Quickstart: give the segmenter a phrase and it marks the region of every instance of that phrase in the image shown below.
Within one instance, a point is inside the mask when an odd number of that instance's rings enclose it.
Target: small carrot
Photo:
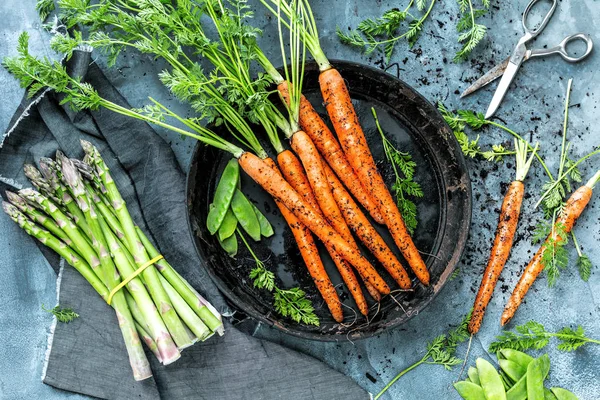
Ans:
[[[479,331],[484,315],[487,306],[492,297],[494,289],[510,253],[518,224],[524,192],[524,181],[538,146],[536,146],[530,158],[527,159],[528,146],[527,142],[515,140],[516,162],[516,178],[509,186],[503,201],[495,238],[488,262],[474,304],[472,314],[468,327],[469,333],[474,334]]]
[[[306,133],[301,130],[293,134],[291,141],[291,146],[298,155],[306,172],[307,177],[317,202],[325,217],[346,242],[355,247],[356,251],[360,251],[359,250],[346,223],[331,191],[324,169],[324,164],[316,148]],[[367,281],[366,277],[362,276],[363,280]]]
[[[572,230],[576,221],[580,216],[591,199],[592,193],[594,187],[600,179],[600,171],[598,171],[587,183],[576,190],[567,201],[565,207],[556,221],[548,237],[528,265],[523,273],[508,302],[501,317],[501,325],[505,325],[512,318],[532,284],[545,267],[543,256],[546,249],[550,246],[560,245],[565,240],[565,236]]]
[[[325,165],[325,171],[335,199],[347,223],[354,231],[360,239],[393,277],[402,289],[409,289],[411,286],[411,281],[406,271],[380,235],[374,228],[347,191],[331,169]]]
[[[287,150],[279,154],[277,158],[283,174],[287,182],[321,215],[322,213],[320,209],[302,165],[298,159],[291,151]],[[368,315],[368,306],[357,279],[353,271],[343,259],[331,247],[326,245],[326,247],[344,282],[355,301],[360,312],[364,315]],[[380,293],[367,282],[365,284],[369,293]]]
[[[279,200],[275,200],[277,205],[293,234],[305,264],[316,286],[328,307],[332,316],[336,322],[343,322],[343,313],[340,299],[325,269],[310,230],[299,221],[296,216],[283,205]],[[272,159],[268,158],[263,161],[277,172],[278,168]]]
[[[301,127],[311,139],[319,151],[348,189],[355,197],[362,206],[366,209],[376,222],[383,224],[384,222],[383,217],[375,202],[364,188],[345,156],[341,148],[339,143],[329,128],[307,99],[302,95],[300,99],[299,118],[299,122]],[[289,102],[289,94],[287,80],[278,85],[278,90],[284,101]]]
[[[366,279],[382,294],[389,294],[390,289],[371,264],[352,246],[345,241],[317,211],[312,207],[276,172],[261,159],[252,153],[244,152],[239,158],[240,166],[251,178],[272,196],[280,201],[308,228],[325,244],[330,246],[359,271],[360,275]]]
[[[430,278],[426,265],[413,242],[395,202],[378,170],[361,127],[344,80],[338,71],[332,67],[321,72],[319,76],[319,81],[326,108],[347,158],[363,185],[374,199],[378,202],[378,207],[395,242],[414,273],[423,284],[428,285]]]

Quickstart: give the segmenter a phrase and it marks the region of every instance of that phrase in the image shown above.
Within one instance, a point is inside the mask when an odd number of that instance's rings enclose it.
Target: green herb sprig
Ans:
[[[507,348],[521,351],[534,348],[533,349],[539,350],[547,346],[552,338],[557,338],[559,341],[557,348],[562,351],[571,352],[576,350],[587,343],[600,344],[600,340],[591,339],[586,336],[583,327],[579,326],[575,329],[566,326],[557,332],[548,332],[542,324],[534,321],[530,321],[525,324],[516,327],[515,332],[507,331],[496,337],[496,341],[492,342],[488,350],[495,353],[501,349]]]
[[[462,363],[464,361],[455,356],[458,345],[467,340],[470,336],[467,329],[471,316],[470,311],[463,319],[459,325],[448,333],[437,336],[434,340],[428,343],[426,348],[426,352],[420,360],[402,371],[387,384],[374,398],[374,400],[378,399],[397,381],[404,375],[422,364],[441,365],[447,370],[451,370],[455,366]]]
[[[68,307],[63,308],[58,305],[50,309],[46,309],[44,305],[42,305],[42,310],[51,314],[55,316],[59,322],[66,323],[72,322],[74,319],[79,318],[79,314],[78,314],[71,308],[66,308]]]
[[[48,17],[55,9],[55,5],[54,0],[38,0],[35,6],[36,11],[37,11],[41,21],[44,22]]]
[[[489,0],[482,0],[483,9],[478,9],[474,8],[472,0],[458,0],[461,17],[458,22],[456,28],[459,33],[458,42],[462,43],[462,47],[457,53],[454,58],[454,62],[461,62],[466,60],[473,50],[481,41],[485,36],[487,32],[487,27],[484,25],[476,23],[477,18],[479,18],[484,15],[489,11]]]
[[[396,45],[399,40],[406,38],[410,47],[414,46],[422,31],[424,23],[429,16],[436,0],[432,0],[426,11],[426,0],[411,0],[407,6],[402,10],[396,8],[386,11],[381,17],[375,18],[369,18],[360,22],[357,28],[346,33],[337,27],[336,32],[342,43],[348,45],[361,49],[364,54],[369,55],[377,50],[381,50],[385,57],[385,62],[388,63],[392,56]],[[418,11],[423,13],[420,17],[416,17],[411,14],[410,10],[415,4]],[[407,30],[402,33],[398,33],[408,16],[410,19]]]
[[[385,154],[393,169],[395,177],[395,181],[392,188],[396,196],[398,206],[403,218],[405,224],[411,235],[413,234],[418,224],[416,204],[409,197],[422,198],[424,195],[421,185],[414,180],[415,169],[417,165],[413,160],[411,155],[407,152],[401,152],[388,140],[383,131],[379,122],[375,109],[371,108],[377,129],[382,139]]]
[[[274,304],[276,311],[284,317],[290,318],[296,322],[300,322],[309,325],[314,325],[319,326],[320,322],[317,316],[314,312],[315,311],[311,301],[307,298],[305,292],[297,287],[289,289],[281,289],[276,285],[274,273],[268,270],[265,265],[257,256],[252,249],[242,233],[238,229],[238,234],[256,263],[256,267],[252,269],[249,276],[253,281],[254,287],[267,290],[273,292],[274,300]]]

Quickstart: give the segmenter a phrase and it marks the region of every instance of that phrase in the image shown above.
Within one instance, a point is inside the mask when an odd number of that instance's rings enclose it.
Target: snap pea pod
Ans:
[[[551,388],[551,391],[556,398],[558,400],[578,400],[577,396],[571,392],[565,389],[558,387],[555,387]]]
[[[507,400],[524,400],[528,398],[527,389],[527,375],[524,375],[507,393]],[[550,366],[550,361],[548,355],[543,355],[537,359],[534,359],[535,362],[540,364],[542,372],[543,379],[545,379],[549,372]]]
[[[232,235],[235,231],[238,221],[230,207],[228,209],[224,218],[221,225],[218,230],[219,240],[223,241]]]
[[[232,159],[227,164],[222,174],[216,189],[214,197],[213,207],[210,209],[207,220],[207,227],[210,233],[214,235],[218,230],[222,223],[227,211],[229,208],[237,186],[239,178],[239,165],[236,159]]]
[[[236,189],[231,202],[231,208],[236,218],[242,227],[254,241],[259,241],[261,237],[261,231],[260,224],[253,207],[252,203],[245,197],[241,191]]]
[[[501,355],[505,359],[509,360],[518,364],[526,370],[527,366],[535,359],[525,353],[516,350],[510,349],[503,349],[498,352],[500,357]]]
[[[251,203],[256,215],[260,225],[260,232],[263,237],[269,237],[273,235],[274,233],[273,229],[270,223],[266,217],[255,205]]]
[[[510,377],[508,377],[501,369],[499,373],[505,390],[506,391],[508,390],[513,386],[514,382]]]
[[[544,400],[544,389],[543,382],[544,384],[545,375],[540,360],[536,359],[528,365],[526,374],[527,380],[527,400]]]
[[[461,381],[454,383],[455,388],[461,397],[465,400],[486,400],[486,398],[483,389],[478,385],[471,382]]]
[[[516,382],[524,376],[527,371],[527,367],[517,363],[508,359],[500,359],[499,362],[500,367],[512,380]]]
[[[480,385],[480,382],[478,372],[476,368],[474,367],[469,367],[468,371],[467,372],[468,376],[472,382],[478,385]]]
[[[476,360],[477,371],[486,400],[506,400],[506,394],[502,379],[493,365],[484,359],[480,358]]]
[[[558,400],[556,396],[554,395],[550,389],[544,388],[544,396],[545,394],[544,400]]]
[[[237,237],[234,232],[234,234],[223,240],[219,240],[219,242],[222,248],[232,257],[233,257],[237,254],[238,248],[238,244]]]

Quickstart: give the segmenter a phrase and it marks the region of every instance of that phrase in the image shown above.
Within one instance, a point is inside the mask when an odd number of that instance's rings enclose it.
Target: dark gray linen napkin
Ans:
[[[58,259],[55,254],[40,246],[44,254],[59,276],[59,302],[77,310],[81,317],[68,324],[57,324],[49,340],[49,349],[43,382],[55,387],[96,397],[111,399],[325,399],[366,399],[369,395],[350,379],[315,359],[282,346],[245,335],[226,322],[226,334],[195,345],[183,351],[181,359],[167,367],[160,365],[150,353],[154,378],[139,382],[134,382],[114,313],[75,270]],[[171,264],[219,310],[228,309],[227,305],[201,265],[189,233],[185,204],[185,178],[170,147],[147,124],[103,110],[76,113],[59,104],[60,99],[51,91],[30,100],[25,99],[16,111],[0,149],[0,176],[5,184],[0,184],[2,191],[12,182],[28,185],[22,170],[23,163],[35,163],[41,156],[52,157],[58,148],[71,157],[82,157],[79,139],[89,140],[97,146],[105,159],[134,219],[148,233]],[[90,64],[90,54],[79,50],[68,63],[70,73],[83,77],[95,87],[103,97],[126,107],[127,103],[95,64]]]

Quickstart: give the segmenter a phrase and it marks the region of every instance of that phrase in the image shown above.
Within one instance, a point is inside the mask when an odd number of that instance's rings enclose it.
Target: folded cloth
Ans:
[[[160,365],[150,353],[154,378],[139,382],[133,379],[115,315],[91,287],[75,270],[44,249],[47,259],[58,274],[59,302],[73,307],[81,316],[69,324],[56,324],[50,337],[43,382],[61,389],[107,399],[157,398],[191,399],[366,399],[369,395],[351,380],[315,359],[279,345],[247,336],[225,321],[226,334],[195,345],[183,351],[181,359],[167,367]],[[21,167],[26,163],[34,163],[41,157],[52,157],[58,148],[70,157],[83,157],[79,141],[84,138],[97,146],[105,159],[135,221],[149,235],[172,265],[219,310],[227,309],[225,301],[211,281],[197,255],[189,232],[186,211],[185,178],[170,147],[145,123],[101,109],[93,112],[74,112],[65,105],[60,105],[60,97],[48,91],[31,99],[24,99],[12,120],[0,149],[0,176],[5,184],[12,182],[27,183]],[[68,64],[69,73],[82,77],[93,85],[103,97],[125,107],[130,107],[96,65],[90,63],[90,53],[77,50]]]

